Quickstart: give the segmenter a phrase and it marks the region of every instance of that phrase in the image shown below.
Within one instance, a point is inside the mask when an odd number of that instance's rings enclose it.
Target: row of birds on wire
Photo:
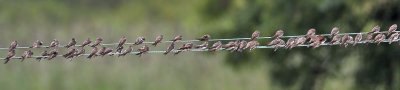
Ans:
[[[112,55],[123,56],[134,52],[133,45],[140,45],[144,43],[146,39],[143,37],[138,37],[134,43],[128,47],[129,48],[124,49],[124,45],[126,45],[127,39],[126,37],[122,37],[119,41],[116,48],[113,54],[113,49],[105,47],[98,48],[98,46],[101,46],[103,39],[99,37],[95,41],[91,41],[88,37],[81,45],[77,45],[77,42],[74,37],[68,44],[64,46],[60,46],[59,41],[55,39],[51,42],[49,46],[43,46],[43,42],[39,40],[35,41],[29,48],[53,48],[49,51],[44,51],[38,56],[33,56],[34,53],[30,50],[24,51],[21,57],[15,57],[16,54],[15,51],[17,49],[18,45],[17,41],[13,41],[9,47],[7,56],[3,59],[5,60],[4,64],[8,63],[12,59],[21,59],[21,62],[28,58],[32,58],[34,57],[38,60],[45,59],[50,60],[58,56],[61,56],[68,59],[71,59],[79,56],[86,55],[88,59],[98,56]],[[388,39],[389,45],[393,42],[397,42],[399,39],[399,32],[397,32],[397,24],[394,24],[389,27],[388,31],[384,32],[380,32],[380,26],[376,26],[372,28],[370,32],[364,33],[359,33],[353,38],[349,33],[339,34],[339,27],[334,27],[329,35],[316,35],[316,29],[313,28],[309,29],[305,35],[294,37],[289,38],[286,42],[281,38],[284,37],[284,30],[277,30],[272,38],[273,40],[267,43],[266,46],[270,46],[274,48],[274,52],[279,48],[291,49],[300,45],[308,45],[308,47],[316,48],[325,43],[329,39],[331,41],[326,43],[333,45],[340,45],[346,47],[349,45],[355,45],[358,43],[377,43],[378,45]],[[170,42],[172,42],[163,53],[165,55],[171,52],[177,54],[185,51],[189,51],[194,49],[198,49],[213,52],[220,50],[227,50],[233,52],[241,52],[247,49],[251,51],[257,48],[260,44],[256,39],[260,37],[260,31],[254,31],[251,36],[250,41],[243,40],[239,40],[231,41],[225,44],[220,41],[216,41],[210,48],[209,45],[209,40],[211,40],[211,36],[207,34],[197,39],[199,41],[203,41],[203,43],[199,45],[195,45],[191,42],[185,43],[180,48],[175,49],[175,42],[178,42],[182,40],[182,35],[175,36]],[[149,52],[151,48],[145,44],[140,48],[136,50],[139,51],[135,54],[140,56]],[[163,41],[163,35],[160,35],[155,38],[155,41],[150,45],[156,46]],[[69,49],[67,53],[61,55],[58,50],[58,47],[64,47]],[[84,46],[88,46],[93,47],[89,54],[85,54]],[[362,35],[366,33],[366,37]]]

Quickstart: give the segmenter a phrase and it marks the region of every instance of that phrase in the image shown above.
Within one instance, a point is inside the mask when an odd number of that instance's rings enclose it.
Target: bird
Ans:
[[[47,59],[50,60],[54,58],[58,55],[58,50],[56,49],[52,49],[54,50],[50,51]]]
[[[193,45],[193,43],[185,43],[185,44],[181,46],[178,50],[179,51],[177,51],[174,53],[175,55],[178,54],[183,51],[187,50],[192,49]]]
[[[260,32],[257,30],[253,32],[250,40],[255,40],[256,39],[260,36]]]
[[[315,35],[316,31],[316,29],[312,28],[308,30],[306,34],[306,38],[308,39]]]
[[[116,48],[116,53],[121,53],[124,47],[122,46],[120,46]]]
[[[283,30],[279,30],[277,32],[276,30],[275,36],[274,34],[273,38],[280,38],[284,35],[284,31]]]
[[[156,46],[157,46],[158,43],[162,43],[161,42],[163,39],[163,35],[158,35],[160,36],[157,36],[153,44],[151,45]]]
[[[85,47],[85,46],[90,44],[92,41],[91,42],[90,38],[87,38],[82,44],[80,47]]]
[[[229,51],[234,49],[238,47],[236,47],[236,42],[240,42],[238,40],[234,41],[231,41],[221,47],[225,49],[225,50],[229,50]]]
[[[137,50],[140,52],[135,55],[139,55],[139,57],[143,54],[147,53],[148,52],[150,48],[146,45],[143,46]]]
[[[15,50],[13,48],[12,50],[8,52],[7,57],[3,60],[5,60],[4,64],[7,64],[11,59],[11,58],[15,56]]]
[[[246,46],[245,49],[247,49],[248,47],[249,51],[250,51],[254,50],[259,44],[259,42],[254,40],[255,41],[249,41]]]
[[[362,34],[360,32],[359,35],[358,33],[354,39],[353,46],[354,46],[358,43],[362,41]]]
[[[58,47],[59,45],[59,41],[56,39],[52,39],[54,40],[50,43],[49,47],[46,48],[49,48]]]
[[[81,50],[76,50],[78,51],[74,53],[73,56],[73,57],[77,57],[83,54],[85,54],[85,49],[83,48],[79,49]]]
[[[296,40],[296,44],[294,46],[302,45],[305,44],[305,43],[307,39],[306,37],[300,36],[302,37],[298,37],[294,40]]]
[[[285,48],[287,49],[291,49],[291,47],[294,47],[292,46],[296,44],[296,39],[295,41],[296,38],[289,38],[286,42]]]
[[[222,47],[222,43],[223,42],[219,41],[215,43],[209,48],[209,50],[207,51],[213,52],[218,50]]]
[[[274,49],[275,47],[274,52],[277,51],[278,48],[280,47],[284,47],[285,43],[285,41],[279,38],[277,38],[273,40],[269,43],[267,44],[274,47]]]
[[[100,55],[103,56],[104,56],[112,52],[114,50],[110,48],[109,48],[105,49],[105,51]],[[110,54],[111,57],[113,54]]]
[[[106,48],[107,47],[103,47],[101,48],[100,48],[96,55],[96,56],[100,56],[101,55],[105,52]]]
[[[374,26],[371,30],[371,31],[366,34],[369,34],[376,33],[380,32],[380,26],[378,25],[376,26]]]
[[[122,46],[126,43],[127,39],[124,35],[122,38],[121,37],[117,46],[117,51],[118,49],[122,49],[124,47]],[[121,47],[122,47],[122,48],[121,48]]]
[[[367,33],[366,42],[371,43],[373,43],[374,39],[374,33]]]
[[[28,48],[38,48],[42,46],[43,44],[43,42],[39,40],[36,40],[32,45],[32,46]]]
[[[316,48],[320,46],[320,45],[326,41],[325,37],[324,37],[320,35],[317,35],[312,37],[315,38],[314,41],[309,45],[313,47],[311,48]]]
[[[75,48],[71,48],[67,53],[62,56],[65,58],[66,58],[70,56],[74,56],[73,55],[76,51],[76,49]]]
[[[339,34],[339,32],[340,32],[338,27],[334,27],[334,29],[333,27],[330,34],[330,38],[331,38]]]
[[[169,40],[175,42],[181,40],[182,40],[183,36],[182,35],[178,35],[173,38],[175,39]]]
[[[10,51],[15,50],[18,45],[18,42],[17,41],[13,41],[9,47],[9,52],[12,52]]]
[[[26,50],[28,51],[24,51],[23,55],[21,57],[21,62],[22,62],[27,58],[31,58],[33,54],[34,53],[30,50]]]
[[[208,34],[207,34],[205,35],[204,35],[201,37],[196,40],[203,41],[207,41],[212,37]]]
[[[330,40],[330,44],[335,44],[340,43],[341,39],[342,38],[338,35],[334,35],[331,41]]]
[[[98,48],[97,47],[93,47],[92,51],[91,52],[88,56],[87,58],[89,58],[89,59],[95,56],[97,56],[96,53],[98,52]]]
[[[95,47],[101,44],[103,40],[102,38],[98,37],[97,39],[96,37],[96,41],[91,45],[91,47]]]
[[[38,57],[35,59],[39,61],[43,58],[47,58],[48,54],[49,55],[47,51],[46,50],[42,52],[40,57]]]
[[[118,57],[122,56],[126,56],[125,55],[132,52],[133,51],[133,47],[131,46],[130,46],[120,54],[119,53]]]
[[[391,34],[389,38],[389,43],[390,45],[393,41],[394,42],[398,41],[399,37],[399,33],[398,32],[394,32],[396,33]]]
[[[175,44],[176,43],[172,42],[165,52],[162,54],[166,55],[170,52],[175,48]]]
[[[385,40],[386,36],[383,34],[382,33],[378,34],[377,36],[375,36],[374,40],[376,41],[374,42],[378,44],[376,45],[378,45]]]
[[[397,24],[394,24],[390,26],[388,30],[387,35],[389,35],[397,30]]]
[[[76,45],[77,42],[76,42],[75,38],[72,38],[70,42],[64,47],[69,48]]]
[[[345,45],[348,40],[350,40],[349,36],[350,35],[346,33],[346,35],[345,33],[341,39],[341,45]]]
[[[208,42],[203,42],[202,44],[198,45],[197,45],[193,48],[200,49],[207,49],[208,47]]]
[[[145,38],[143,37],[138,37],[134,43],[133,45],[138,45],[142,44],[145,40]]]
[[[238,45],[238,46],[235,51],[240,52],[242,52],[247,45],[247,41],[243,40],[241,40]]]

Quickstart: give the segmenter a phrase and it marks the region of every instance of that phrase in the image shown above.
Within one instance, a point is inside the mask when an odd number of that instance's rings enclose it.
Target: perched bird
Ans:
[[[316,31],[316,29],[312,28],[308,30],[306,36],[307,40],[308,39],[315,35]]]
[[[335,27],[331,30],[330,37],[331,38],[338,35],[339,33],[340,32],[338,27]]]
[[[91,45],[91,47],[95,47],[101,44],[103,40],[102,38],[98,37],[97,39],[96,37],[96,41]]]
[[[41,57],[37,57],[36,60],[40,61],[43,57],[44,59],[47,58],[48,54],[49,55],[47,51],[46,50],[41,53]]]
[[[124,47],[122,46],[126,43],[127,39],[124,35],[122,38],[121,37],[117,46],[117,51],[118,49],[122,49]],[[122,48],[121,48],[121,47],[122,47]]]
[[[276,30],[275,36],[274,34],[273,38],[280,38],[284,35],[284,31],[283,30],[279,30],[277,32]]]
[[[106,48],[107,47],[103,47],[101,48],[100,48],[96,55],[96,56],[100,56],[101,55],[105,52]]]
[[[118,47],[117,46],[116,51],[117,53],[121,53],[124,47],[122,46]]]
[[[320,45],[326,41],[325,37],[324,37],[320,35],[317,35],[313,37],[315,41],[312,41],[314,42],[309,45],[313,47],[311,48],[316,48],[320,46]]]
[[[240,41],[237,48],[236,49],[237,52],[242,52],[247,45],[247,41],[241,40],[243,41]]]
[[[380,32],[380,26],[376,25],[378,26],[373,27],[370,32],[366,33],[369,34],[376,33]]]
[[[13,41],[9,47],[9,52],[12,52],[10,51],[15,50],[18,45],[17,41]]]
[[[247,49],[248,47],[249,51],[250,51],[254,50],[259,44],[259,42],[254,40],[255,41],[249,41],[246,46],[245,49]]]
[[[28,48],[38,48],[42,46],[43,44],[43,42],[39,40],[38,40],[34,42],[31,47]]]
[[[374,40],[376,41],[374,42],[378,44],[376,45],[378,45],[385,40],[386,36],[383,34],[382,33],[378,34],[377,36],[375,36]]]
[[[354,39],[353,46],[354,46],[358,43],[362,41],[362,34],[360,32],[359,35],[358,33]]]
[[[256,31],[253,32],[250,40],[255,40],[260,36],[260,32],[256,30]]]
[[[3,63],[6,64],[11,60],[11,58],[15,56],[15,50],[13,48],[12,50],[8,52],[7,57],[3,60],[7,60]]]
[[[21,61],[22,63],[25,59],[26,58],[31,58],[33,54],[34,53],[30,50],[26,50],[28,51],[24,51],[23,55],[21,57]]]
[[[350,34],[345,33],[347,34],[343,34],[345,35],[341,38],[341,44],[344,45],[345,45],[348,40],[350,40],[349,35]]]
[[[197,45],[193,48],[200,49],[207,49],[208,47],[208,42],[203,42],[203,44]]]
[[[283,47],[284,47],[285,43],[285,41],[279,38],[277,38],[273,40],[269,43],[267,44],[274,47],[275,48],[274,51],[277,51],[278,48]]]
[[[138,45],[142,44],[145,40],[145,38],[143,37],[138,37],[134,43],[133,45]]]
[[[79,49],[81,50],[76,50],[78,51],[74,53],[73,56],[73,57],[77,57],[83,54],[85,54],[85,49],[83,48]]]
[[[131,46],[130,46],[120,54],[119,53],[118,57],[121,56],[125,56],[127,54],[132,52],[133,51],[133,47]]]
[[[215,43],[209,48],[209,50],[207,51],[213,52],[219,50],[221,47],[222,49],[222,43],[223,42],[219,41]]]
[[[158,43],[162,43],[161,42],[163,39],[163,35],[158,35],[160,36],[157,36],[153,44],[151,45],[156,46],[157,46]]]
[[[285,48],[288,49],[294,48],[293,47],[296,43],[296,38],[289,38],[286,42]]]
[[[368,33],[366,38],[366,42],[371,43],[373,43],[374,39],[374,33]]]
[[[150,48],[146,45],[143,46],[137,50],[140,52],[135,55],[139,55],[139,57],[143,54],[147,53],[148,52]]]
[[[207,41],[212,37],[208,34],[207,34],[205,35],[204,35],[201,37],[196,40],[203,41]]]
[[[108,54],[112,52],[114,50],[110,48],[109,48],[105,49],[105,50],[102,54],[101,52],[101,56],[107,55]],[[111,57],[113,54],[110,54]]]
[[[165,55],[172,51],[173,50],[175,46],[174,42],[172,43],[171,43],[169,47],[167,49],[163,54]]]
[[[293,46],[296,46],[301,45],[305,44],[305,43],[307,39],[306,37],[297,37],[296,40],[296,45]]]
[[[331,41],[330,40],[330,44],[335,44],[340,43],[341,39],[342,38],[338,35],[334,35]]]
[[[182,35],[178,35],[173,38],[175,39],[169,40],[175,42],[179,40],[182,40],[183,36]]]
[[[387,35],[389,35],[396,31],[397,29],[397,24],[394,24],[390,26],[388,30]]]
[[[92,51],[91,52],[88,56],[87,58],[89,58],[89,59],[95,56],[98,56],[96,55],[98,51],[98,48],[97,47],[93,47]]]
[[[177,51],[174,53],[175,55],[178,54],[183,51],[187,50],[192,49],[193,45],[193,43],[185,43],[185,44],[181,46],[178,50],[179,51]]]
[[[85,47],[85,46],[90,44],[92,41],[91,42],[90,38],[87,38],[82,44],[80,47]]]
[[[236,42],[240,42],[237,40],[235,41],[231,41],[221,47],[227,50],[231,50],[237,48],[236,43]]]
[[[62,56],[65,58],[66,58],[70,56],[74,56],[73,55],[76,51],[76,49],[75,48],[71,48],[67,53]]]
[[[400,33],[396,32],[392,34],[391,34],[389,38],[389,44],[391,44],[393,42],[397,42],[399,39],[399,34]]]
[[[68,48],[72,46],[75,46],[77,42],[76,42],[75,38],[70,39],[72,40],[64,47]]]
[[[49,48],[58,47],[59,45],[59,41],[56,39],[55,39],[50,43],[49,47],[46,48]]]
[[[50,60],[54,58],[58,55],[58,50],[57,49],[53,49],[53,50],[49,52],[49,57],[46,59]]]

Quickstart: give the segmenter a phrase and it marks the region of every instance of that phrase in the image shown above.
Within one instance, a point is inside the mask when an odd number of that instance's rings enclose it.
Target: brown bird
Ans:
[[[331,30],[330,37],[331,38],[338,35],[339,33],[340,32],[338,27],[335,27]]]
[[[315,35],[316,31],[316,29],[312,28],[308,30],[306,36],[307,40],[308,39]]]
[[[110,53],[114,50],[110,48],[108,48],[106,49],[105,50],[101,55],[102,56],[109,54],[112,56],[114,54],[111,54]]]
[[[91,42],[90,38],[87,38],[82,44],[80,47],[85,47],[85,46],[90,44],[92,41]]]
[[[28,48],[37,48],[41,47],[42,44],[43,46],[43,42],[39,40],[38,40],[34,42],[31,47]]]
[[[106,48],[107,47],[103,47],[101,48],[100,48],[96,55],[96,56],[100,56],[101,55],[105,52]]]
[[[334,35],[331,41],[330,40],[330,44],[335,44],[340,43],[341,39],[342,38],[338,35]]]
[[[180,53],[181,52],[191,49],[192,49],[193,45],[193,43],[185,43],[185,44],[181,46],[178,50],[179,51],[177,51],[174,53],[175,55]]]
[[[66,58],[70,56],[74,56],[73,55],[77,50],[75,48],[71,48],[67,53],[62,56],[65,58]]]
[[[285,48],[288,49],[294,48],[293,47],[297,42],[296,43],[296,38],[289,38],[286,42]]]
[[[383,34],[382,33],[378,34],[377,36],[375,36],[374,40],[376,41],[374,42],[378,44],[376,45],[378,45],[385,40],[386,36]]]
[[[17,41],[13,41],[9,47],[9,52],[12,52],[10,51],[15,50],[18,45]]]
[[[130,46],[120,54],[119,53],[118,57],[122,56],[126,56],[125,55],[132,52],[133,51],[133,47],[131,46]]]
[[[203,41],[207,41],[212,37],[208,34],[207,34],[205,35],[204,35],[201,37],[196,40]]]
[[[388,30],[387,35],[389,35],[396,31],[397,29],[397,24],[394,24],[390,26]]]
[[[21,57],[21,62],[22,62],[27,58],[31,58],[33,54],[34,53],[30,50],[26,51],[24,51],[23,55]]]
[[[96,37],[96,41],[91,45],[91,47],[95,47],[101,44],[103,40],[102,38],[98,37],[97,39]]]
[[[6,64],[11,60],[11,58],[15,56],[15,50],[13,48],[12,50],[8,52],[7,57],[3,60],[7,60],[3,63]]]
[[[87,58],[89,58],[89,59],[95,56],[98,56],[96,55],[98,51],[98,48],[97,47],[93,47],[92,51],[91,52],[88,56]]]
[[[49,47],[46,48],[49,48],[58,47],[59,45],[59,41],[56,39],[55,39],[50,43]]]
[[[68,48],[76,45],[77,42],[76,42],[75,38],[70,39],[72,40],[64,47]]]
[[[200,49],[207,49],[208,47],[208,42],[203,42],[203,44],[197,45],[193,48]]]
[[[148,52],[150,48],[146,45],[143,46],[137,50],[140,52],[135,55],[139,55],[139,57],[143,54],[147,53]]]
[[[161,42],[163,39],[163,35],[158,35],[160,36],[157,36],[153,44],[151,45],[156,46],[157,46],[158,43],[162,43]]]
[[[117,53],[121,53],[124,47],[122,46],[118,47],[117,46],[116,51]]]
[[[381,32],[380,31],[380,26],[376,25],[378,26],[373,27],[369,33],[368,31],[368,34],[375,33]]]
[[[222,49],[222,43],[223,42],[219,41],[215,43],[209,48],[209,50],[207,51],[213,52],[219,50],[221,47]]]
[[[175,39],[169,40],[175,42],[179,40],[182,40],[183,36],[182,35],[178,35],[173,38]]]
[[[279,38],[277,38],[273,40],[269,43],[267,44],[274,47],[274,49],[275,47],[274,52],[277,51],[278,48],[286,46],[285,45],[285,41]]]
[[[236,46],[236,42],[240,42],[238,40],[234,41],[231,41],[221,47],[227,50],[231,50],[237,48]]]
[[[349,39],[350,41],[349,34],[345,33],[347,34],[343,34],[345,35],[341,38],[341,44],[344,45]]]
[[[366,42],[371,43],[373,43],[374,39],[374,33],[367,33]]]
[[[138,37],[134,43],[133,45],[138,45],[142,44],[145,40],[145,38],[143,37]]]
[[[259,42],[254,40],[255,41],[249,41],[246,46],[245,49],[249,48],[249,51],[251,51],[255,49],[259,44]]]
[[[305,43],[307,39],[306,37],[297,37],[296,40],[296,44],[294,46],[302,45],[305,44]]]
[[[253,32],[250,40],[255,40],[260,36],[260,32],[256,30],[256,31]]]
[[[166,55],[167,54],[173,50],[175,46],[174,42],[172,42],[165,52],[162,54]]]
[[[41,57],[37,57],[36,60],[40,61],[43,57],[44,59],[49,55],[46,50],[41,53]]]
[[[317,48],[318,47],[326,41],[325,37],[324,37],[320,35],[317,35],[312,38],[315,38],[313,42],[314,43],[312,43],[309,45],[313,47],[311,48]]]
[[[354,39],[353,46],[354,46],[358,43],[362,41],[362,34],[360,32],[359,35],[358,33]]]
[[[243,41],[239,41],[241,42],[239,43],[237,48],[236,51],[238,52],[242,52],[247,45],[247,41],[241,40]]]
[[[53,50],[49,52],[49,57],[46,59],[50,60],[54,58],[58,55],[58,50],[57,49],[53,49]]]
[[[119,49],[120,47],[122,50],[123,46],[126,42],[127,41],[127,38],[124,36],[122,38],[121,37],[117,46],[117,49]],[[121,48],[122,47],[122,48]]]
[[[389,44],[391,44],[393,42],[397,42],[399,39],[399,34],[400,33],[397,32],[393,33],[391,36],[390,34],[389,40]]]
[[[79,49],[81,50],[76,50],[78,51],[74,53],[73,56],[73,57],[77,57],[83,54],[85,54],[85,49],[83,48]]]
[[[284,31],[283,30],[279,30],[277,32],[276,30],[275,36],[274,34],[273,38],[280,38],[284,35]]]

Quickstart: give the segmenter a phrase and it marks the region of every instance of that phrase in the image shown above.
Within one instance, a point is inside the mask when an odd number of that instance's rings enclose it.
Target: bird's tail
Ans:
[[[3,59],[5,60],[4,64],[6,64],[11,60],[9,58],[5,58],[7,59]]]

